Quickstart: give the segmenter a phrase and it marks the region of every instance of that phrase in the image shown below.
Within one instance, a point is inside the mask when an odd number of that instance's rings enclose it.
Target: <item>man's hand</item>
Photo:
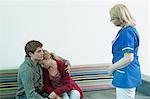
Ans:
[[[69,65],[67,65],[67,67],[65,69],[66,72],[69,73],[70,73],[71,66]]]

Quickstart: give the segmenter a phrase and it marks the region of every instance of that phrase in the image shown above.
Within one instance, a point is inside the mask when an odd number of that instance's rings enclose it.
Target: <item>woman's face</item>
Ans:
[[[50,67],[54,66],[55,59],[54,61],[51,56],[50,54],[49,56],[41,61],[42,68],[43,66],[46,70],[47,69]]]
[[[121,24],[122,24],[120,19],[116,17],[111,17],[111,20],[110,21],[116,26],[121,26]]]
[[[51,63],[50,59],[45,59],[41,61],[42,68],[43,66],[46,70],[47,69],[49,68]]]

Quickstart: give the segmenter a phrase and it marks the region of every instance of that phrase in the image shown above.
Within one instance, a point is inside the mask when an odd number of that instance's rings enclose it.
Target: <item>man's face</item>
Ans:
[[[41,47],[38,47],[35,52],[30,54],[31,58],[34,60],[39,61],[43,60],[43,53],[44,55],[43,50]]]

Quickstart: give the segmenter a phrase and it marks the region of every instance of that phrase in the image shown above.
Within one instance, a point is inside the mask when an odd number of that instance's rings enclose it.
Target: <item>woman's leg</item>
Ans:
[[[65,93],[67,92],[63,93],[62,99],[70,99],[67,93]]]
[[[135,99],[135,89],[137,88],[116,88],[116,99]]]
[[[62,97],[57,96],[56,99],[62,99]]]
[[[80,95],[79,91],[75,90],[70,90],[72,91],[68,92],[70,99],[80,99]]]

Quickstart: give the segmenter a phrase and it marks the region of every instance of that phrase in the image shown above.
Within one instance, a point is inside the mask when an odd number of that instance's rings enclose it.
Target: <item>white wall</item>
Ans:
[[[145,59],[146,64],[147,62],[146,66],[143,66],[143,73],[150,76],[150,70],[149,72],[150,68],[150,27],[149,29],[150,23],[150,1],[148,1],[147,4],[147,18],[146,31],[147,29],[146,33],[146,37],[144,41],[146,40],[146,46],[143,48],[146,49],[146,53],[144,54],[146,54]],[[144,35],[144,37],[145,37],[145,36]],[[144,43],[144,42],[143,41],[143,43]],[[143,56],[144,56],[144,55],[143,54]]]
[[[112,23],[110,23],[109,13],[109,9],[115,4],[119,3],[123,3],[127,5],[137,20],[137,27],[139,31],[141,39],[141,43],[140,50],[139,54],[141,63],[142,73],[150,75],[150,73],[147,68],[150,70],[150,63],[148,63],[150,59],[150,54],[148,50],[150,50],[149,36],[148,32],[150,31],[148,28],[149,20],[148,10],[149,4],[148,6],[149,1],[125,1],[127,0],[121,1],[113,1],[109,0],[105,1],[91,0],[85,0],[79,1],[73,0],[61,1],[49,0],[51,1],[46,0],[42,1],[43,0],[29,0],[25,1],[21,0],[22,1],[16,0],[4,0],[0,2],[0,45],[1,43],[0,50],[0,69],[13,68],[18,68],[21,63],[24,59],[24,46],[26,42],[32,39],[35,39],[40,41],[44,44],[44,48],[53,51],[58,54],[70,60],[73,65],[84,64],[91,64],[106,63],[111,62],[112,57],[111,52],[111,42],[115,36],[119,28],[114,27]]]

